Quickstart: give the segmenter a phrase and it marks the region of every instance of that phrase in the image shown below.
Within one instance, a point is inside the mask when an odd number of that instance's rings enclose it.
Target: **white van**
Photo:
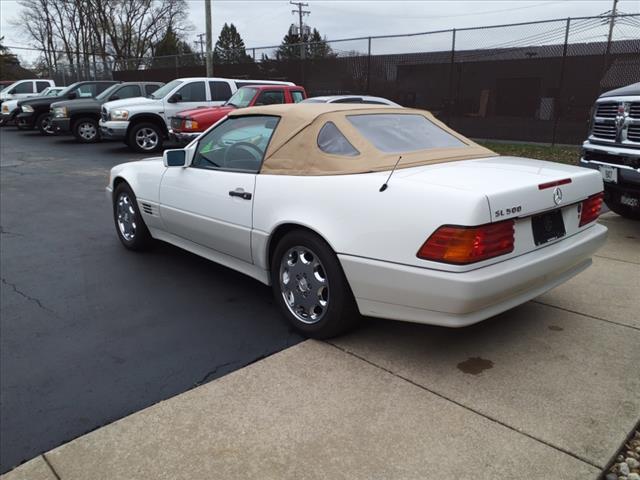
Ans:
[[[179,78],[166,84],[145,98],[133,98],[113,101],[103,104],[101,112],[100,129],[102,138],[123,140],[133,151],[145,153],[154,152],[161,150],[165,139],[169,137],[170,118],[181,111],[201,107],[219,106],[226,102],[237,89],[243,86],[273,84],[294,86],[292,82],[260,80],[241,80],[218,78],[194,77],[196,78]]]

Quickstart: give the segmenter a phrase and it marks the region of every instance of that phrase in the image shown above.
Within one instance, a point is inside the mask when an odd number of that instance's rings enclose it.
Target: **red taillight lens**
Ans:
[[[512,252],[514,248],[514,219],[502,222],[475,227],[449,226],[442,226],[431,235],[418,251],[417,256],[422,259],[457,264],[465,264],[477,262]]]
[[[581,212],[579,225],[580,227],[594,221],[599,217],[603,201],[603,191],[597,194],[590,197],[582,202],[581,207]]]

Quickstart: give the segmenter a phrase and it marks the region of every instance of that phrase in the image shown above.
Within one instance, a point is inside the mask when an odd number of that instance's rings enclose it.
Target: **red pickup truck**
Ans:
[[[240,87],[223,106],[197,108],[178,112],[171,120],[170,138],[182,144],[188,143],[198,136],[212,125],[222,119],[231,111],[237,108],[243,108],[253,106],[288,103],[297,103],[306,98],[306,93],[303,87],[283,85],[253,85]]]

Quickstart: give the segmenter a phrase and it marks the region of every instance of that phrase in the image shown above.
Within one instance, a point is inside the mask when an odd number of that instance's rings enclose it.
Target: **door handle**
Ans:
[[[229,192],[229,196],[233,197],[237,197],[241,198],[245,200],[249,200],[252,198],[252,194],[243,190],[244,189],[238,189],[230,191]]]

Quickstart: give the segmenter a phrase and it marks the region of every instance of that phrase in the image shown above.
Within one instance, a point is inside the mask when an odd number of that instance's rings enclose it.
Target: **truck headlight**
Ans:
[[[65,107],[55,107],[53,110],[53,116],[56,118],[67,118],[68,116],[68,109]]]
[[[32,113],[34,112],[34,108],[32,106],[28,105],[24,105],[21,107],[23,112]]]
[[[111,120],[121,121],[123,120],[127,120],[130,113],[126,110],[118,109],[115,110],[111,111],[110,116]]]
[[[2,113],[9,113],[9,110],[8,105],[4,104],[6,105],[2,105]]]

